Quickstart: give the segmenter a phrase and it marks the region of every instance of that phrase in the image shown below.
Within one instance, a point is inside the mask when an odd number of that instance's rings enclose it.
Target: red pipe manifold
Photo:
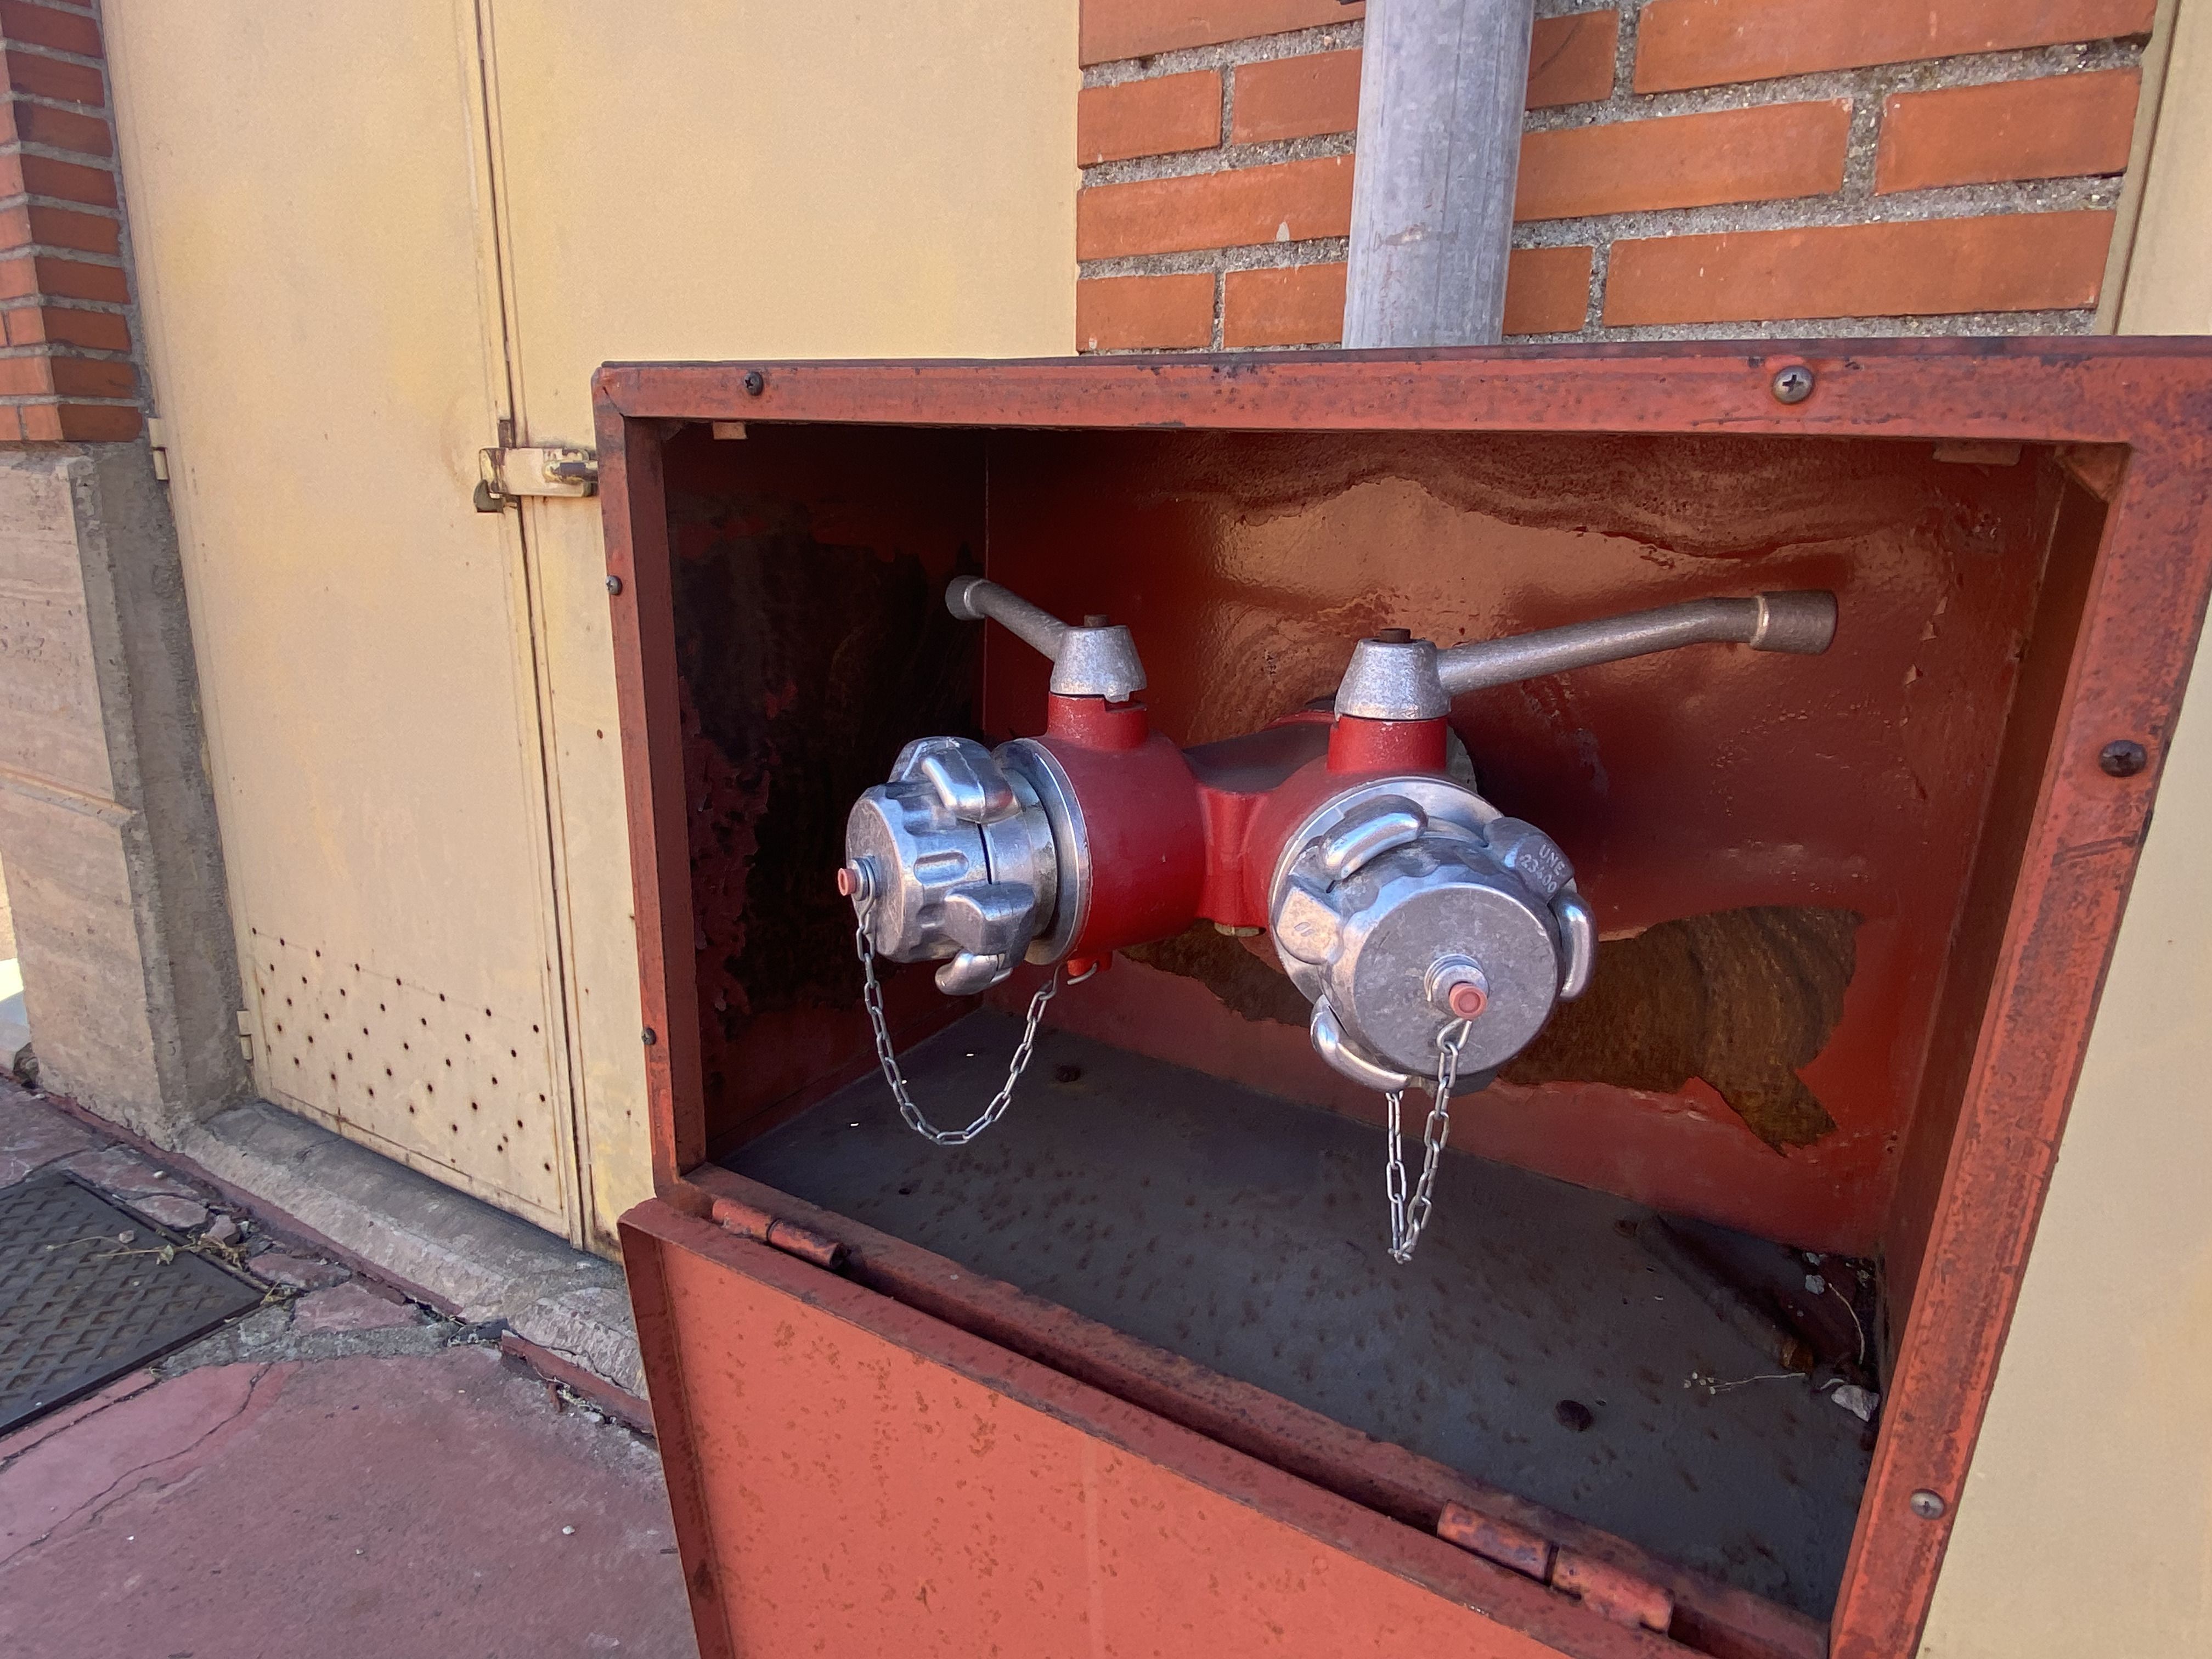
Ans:
[[[1310,1003],[1313,1045],[1339,1072],[1393,1097],[1418,1079],[1447,1098],[1455,1079],[1480,1084],[1538,1035],[1557,1003],[1583,992],[1595,963],[1596,926],[1565,854],[1545,832],[1486,801],[1447,721],[1452,696],[1481,688],[1703,641],[1805,654],[1826,650],[1836,629],[1834,595],[1802,591],[1698,601],[1443,649],[1398,629],[1359,641],[1331,705],[1291,713],[1259,732],[1184,750],[1149,728],[1143,669],[1128,629],[1095,617],[1069,626],[990,581],[963,576],[946,593],[956,617],[995,620],[1053,660],[1046,731],[988,750],[970,738],[933,736],[907,744],[886,783],[866,790],[852,810],[839,887],[856,903],[864,957],[943,961],[936,982],[949,994],[975,994],[1005,978],[1018,962],[1072,966],[1079,978],[1117,949],[1175,936],[1201,919],[1239,935],[1267,934],[1274,960]],[[884,1067],[910,1122],[945,1141],[966,1139],[1004,1108],[1007,1091],[968,1132],[932,1132],[913,1109],[892,1060]]]

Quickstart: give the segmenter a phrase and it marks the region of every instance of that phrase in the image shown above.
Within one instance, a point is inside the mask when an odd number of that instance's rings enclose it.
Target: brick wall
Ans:
[[[2136,114],[2141,55],[2154,0],[1538,0],[1504,325],[1509,336],[1547,339],[2083,331],[2092,323]],[[1077,347],[1084,351],[1328,344],[1340,337],[1363,8],[1331,0],[1083,0]]]
[[[0,141],[0,442],[51,440],[112,441],[133,439],[140,430],[122,222],[100,27],[91,8],[65,3],[0,0],[0,80],[4,80],[7,123]]]

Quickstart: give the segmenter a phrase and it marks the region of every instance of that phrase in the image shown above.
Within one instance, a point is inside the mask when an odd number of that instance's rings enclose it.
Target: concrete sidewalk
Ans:
[[[497,1330],[449,1319],[281,1234],[35,1095],[0,1083],[0,1186],[64,1166],[152,1220],[236,1235],[246,1269],[270,1286],[270,1301],[227,1328],[0,1440],[0,1652],[55,1659],[249,1659],[619,1655],[687,1659],[696,1652],[658,1459],[650,1442],[497,1349]]]

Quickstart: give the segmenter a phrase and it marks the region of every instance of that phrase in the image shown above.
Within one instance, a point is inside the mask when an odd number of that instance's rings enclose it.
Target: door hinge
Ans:
[[[1438,1536],[1480,1557],[1546,1584],[1613,1622],[1666,1634],[1673,1620],[1674,1596],[1666,1589],[1620,1568],[1562,1546],[1517,1523],[1479,1512],[1455,1502],[1446,1502],[1436,1526]]]
[[[843,1264],[845,1246],[809,1228],[778,1218],[732,1198],[715,1196],[710,1210],[713,1221],[725,1229],[833,1271]]]
[[[599,462],[594,451],[567,447],[504,447],[480,450],[480,478],[475,492],[475,505],[479,512],[500,512],[507,501],[525,496],[580,497],[596,494]]]

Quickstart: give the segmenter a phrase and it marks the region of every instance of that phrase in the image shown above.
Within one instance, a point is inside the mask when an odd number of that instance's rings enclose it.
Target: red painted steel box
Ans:
[[[599,377],[599,441],[659,1195],[624,1219],[624,1251],[702,1651],[726,1654],[1384,1653],[1902,1656],[1917,1641],[2005,1332],[2206,601],[2212,352],[2188,342],[2002,339],[978,362],[609,365]],[[941,730],[998,740],[1041,726],[1043,665],[1006,636],[951,621],[943,587],[980,571],[1060,615],[1110,611],[1145,651],[1153,723],[1183,744],[1252,730],[1330,688],[1359,635],[1399,624],[1449,643],[1708,594],[1825,586],[1842,608],[1835,647],[1817,659],[1675,654],[1470,695],[1452,713],[1490,796],[1552,831],[1572,858],[1603,929],[1597,988],[1455,1121],[1488,1238],[1410,1283],[1376,1271],[1378,1218],[1331,1185],[1376,1143],[1376,1103],[1321,1066],[1249,951],[1201,936],[1147,949],[1051,1005],[1059,1067],[1030,1084],[1011,1162],[960,1164],[898,1133],[859,1004],[850,911],[832,890],[847,806],[908,738]],[[1739,1378],[1662,1366],[1736,1340],[1644,1303],[1705,1304],[1621,1241],[1661,1217],[1692,1238],[1765,1241],[1856,1328],[1856,1359]],[[941,998],[917,969],[887,987],[897,1046],[960,1084],[1000,1016]],[[1825,1400],[1847,1376],[1880,1399],[1877,1437]],[[1821,1505],[1802,1560],[1757,1535]],[[1589,1402],[1544,1394],[1562,1366],[1614,1380]],[[1527,1384],[1482,1321],[1492,1310],[1532,1346]],[[1440,1425],[1420,1401],[1480,1397],[1502,1415]],[[1168,1249],[1138,1297],[1103,1282]],[[1784,368],[1811,372],[1802,402],[1774,395]]]

